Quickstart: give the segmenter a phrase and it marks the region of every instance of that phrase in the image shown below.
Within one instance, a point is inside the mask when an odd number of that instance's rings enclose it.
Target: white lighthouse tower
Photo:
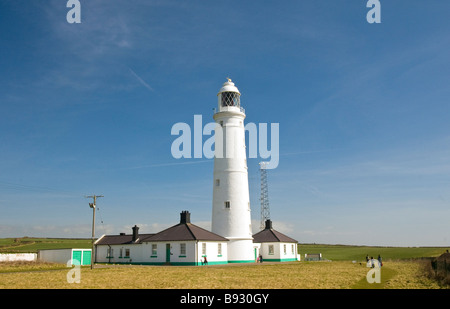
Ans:
[[[212,223],[212,232],[229,239],[228,248],[228,263],[239,263],[254,262],[255,258],[253,248],[248,178],[246,154],[244,120],[246,115],[244,110],[240,105],[240,92],[229,78],[223,85],[218,94],[218,108],[213,117],[216,123],[213,196]]]

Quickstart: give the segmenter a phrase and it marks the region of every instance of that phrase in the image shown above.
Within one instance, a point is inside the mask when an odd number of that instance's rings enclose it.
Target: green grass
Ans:
[[[24,237],[20,238],[4,238],[0,239],[0,253],[35,253],[41,249],[52,249],[75,248],[91,248],[92,244],[91,239],[75,239],[53,238],[43,238]]]
[[[303,260],[305,253],[322,253],[322,257],[325,259],[335,261],[354,261],[361,262],[365,261],[366,255],[372,256],[377,259],[379,253],[384,260],[412,259],[435,257],[441,255],[449,247],[388,247],[366,246],[333,245],[313,244],[299,244],[299,251]]]

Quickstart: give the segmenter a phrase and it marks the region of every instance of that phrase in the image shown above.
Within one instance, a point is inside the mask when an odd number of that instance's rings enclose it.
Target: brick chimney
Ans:
[[[182,224],[191,223],[190,220],[190,215],[189,211],[182,211],[180,215],[180,223]]]
[[[133,242],[137,240],[138,238],[138,233],[139,227],[137,227],[136,224],[132,229],[133,231],[132,236],[132,240]]]

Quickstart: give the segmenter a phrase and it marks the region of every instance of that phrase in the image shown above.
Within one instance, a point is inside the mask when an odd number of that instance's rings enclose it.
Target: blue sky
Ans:
[[[246,123],[280,123],[280,166],[268,172],[270,209],[274,228],[304,243],[418,246],[448,246],[450,242],[450,124],[449,120],[450,40],[449,2],[443,1],[381,1],[381,24],[368,24],[366,1],[147,1],[81,1],[81,25],[66,22],[66,0],[2,0],[0,8],[0,237],[90,237],[92,213],[85,195],[105,195],[97,203],[96,234],[127,232],[137,223],[142,233],[159,231],[177,223],[181,210],[190,210],[192,223],[209,228],[211,217],[213,160],[204,159],[174,159],[171,154],[171,127],[179,121],[193,125],[194,115],[202,115],[204,123],[212,121],[212,110],[217,104],[216,94],[227,77],[231,77],[242,93],[241,102],[246,110]],[[258,158],[248,160],[252,216],[256,232],[260,221]]]

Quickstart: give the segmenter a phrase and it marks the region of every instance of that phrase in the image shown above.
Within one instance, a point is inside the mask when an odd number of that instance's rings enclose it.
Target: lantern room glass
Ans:
[[[239,93],[233,92],[223,92],[221,95],[221,106],[224,107],[231,106],[240,107],[240,97]]]

